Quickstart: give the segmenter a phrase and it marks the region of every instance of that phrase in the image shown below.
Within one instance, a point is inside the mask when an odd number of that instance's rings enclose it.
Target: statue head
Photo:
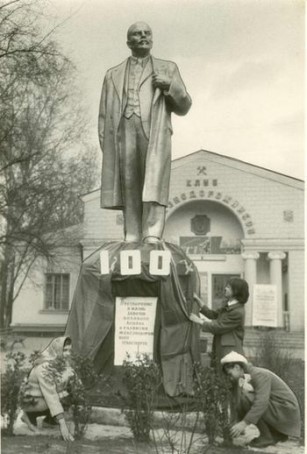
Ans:
[[[131,51],[133,56],[138,57],[144,57],[149,55],[151,49],[153,44],[152,37],[152,31],[148,24],[144,22],[136,22],[129,27],[127,34],[127,44]]]

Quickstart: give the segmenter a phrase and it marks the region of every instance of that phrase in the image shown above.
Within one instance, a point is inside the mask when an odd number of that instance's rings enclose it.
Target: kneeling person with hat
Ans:
[[[249,446],[259,447],[263,447],[275,444],[280,441],[286,441],[288,436],[295,437],[300,437],[301,427],[301,421],[299,404],[295,395],[286,383],[279,377],[272,372],[266,369],[252,366],[244,356],[235,352],[231,352],[222,358],[221,362],[224,371],[230,378],[234,385],[233,392],[235,397],[237,414],[240,421],[233,425],[230,431],[233,439],[243,434],[250,425],[255,425],[259,430],[260,436],[251,442]]]

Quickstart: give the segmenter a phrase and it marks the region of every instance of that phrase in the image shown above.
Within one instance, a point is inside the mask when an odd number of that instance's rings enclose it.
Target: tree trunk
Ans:
[[[12,311],[14,295],[14,251],[11,245],[6,245],[4,249],[4,257],[1,266],[1,294],[0,317],[0,325],[1,329],[5,329],[9,328],[12,318]]]

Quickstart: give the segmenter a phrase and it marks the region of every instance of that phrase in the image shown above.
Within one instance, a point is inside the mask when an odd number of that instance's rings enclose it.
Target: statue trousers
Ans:
[[[137,115],[133,114],[129,119],[123,117],[121,121],[120,131],[121,143],[120,167],[122,190],[124,205],[124,232],[126,241],[137,242],[148,237],[162,238],[165,222],[165,213],[166,207],[154,201],[150,202],[142,202],[142,195],[146,169],[146,158],[149,141],[144,132],[141,119]]]

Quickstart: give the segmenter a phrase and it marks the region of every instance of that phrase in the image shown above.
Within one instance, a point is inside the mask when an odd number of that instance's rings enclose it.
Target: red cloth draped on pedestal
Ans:
[[[191,394],[192,388],[193,362],[200,360],[199,345],[199,328],[189,320],[188,316],[191,312],[193,301],[193,292],[199,292],[199,278],[197,270],[193,263],[179,246],[167,243],[149,244],[143,244],[120,242],[107,242],[86,259],[82,265],[74,295],[65,334],[72,338],[74,352],[92,358],[98,372],[110,371],[113,367],[114,351],[114,336],[115,300],[116,296],[158,297],[154,337],[154,358],[161,366],[165,391],[169,396],[176,396],[184,393]],[[169,276],[152,276],[149,272],[149,256],[151,250],[169,250],[171,254],[171,272]],[[140,275],[121,276],[120,271],[120,251],[138,249],[141,253],[142,270]],[[107,250],[109,254],[109,261],[112,271],[107,275],[100,275],[100,250]]]

